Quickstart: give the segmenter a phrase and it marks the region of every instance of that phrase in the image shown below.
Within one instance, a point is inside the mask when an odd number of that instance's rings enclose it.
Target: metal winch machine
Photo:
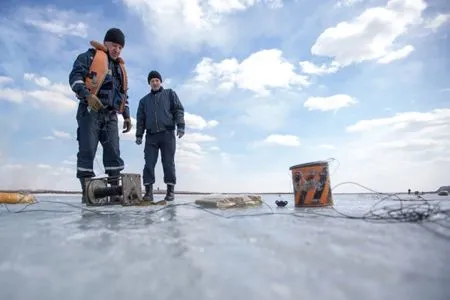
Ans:
[[[142,195],[141,180],[140,174],[125,173],[112,177],[88,178],[85,182],[85,194],[86,206],[98,206],[113,205],[132,206],[141,204],[143,201]],[[117,185],[110,185],[111,181],[119,184]]]

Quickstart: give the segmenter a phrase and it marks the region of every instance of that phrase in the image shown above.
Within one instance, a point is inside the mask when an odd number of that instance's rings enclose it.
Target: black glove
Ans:
[[[184,135],[184,129],[182,129],[178,128],[177,130],[177,134],[178,138],[182,138]]]
[[[131,121],[128,117],[127,119],[124,119],[123,129],[125,129],[121,132],[124,133],[128,132],[130,131],[132,127]]]
[[[135,142],[137,145],[141,145],[142,143],[142,137],[137,137]]]

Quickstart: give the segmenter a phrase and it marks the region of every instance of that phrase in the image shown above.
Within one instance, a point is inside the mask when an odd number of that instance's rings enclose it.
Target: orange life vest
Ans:
[[[89,69],[88,76],[86,76],[85,83],[86,86],[92,94],[96,95],[100,89],[107,75],[109,70],[107,48],[101,43],[94,41],[89,42],[96,50],[94,57]],[[124,109],[126,102],[127,98],[128,82],[127,73],[125,67],[125,63],[122,58],[119,57],[118,60],[122,75],[122,90],[125,96],[122,100],[120,105],[119,112],[122,113]]]

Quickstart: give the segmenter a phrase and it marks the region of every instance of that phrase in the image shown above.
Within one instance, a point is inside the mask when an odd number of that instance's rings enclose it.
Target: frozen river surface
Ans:
[[[282,195],[290,202],[286,208],[276,208],[274,202],[279,196],[265,195],[264,199],[270,206],[241,210],[213,211],[223,216],[268,212],[268,215],[233,218],[224,218],[192,206],[184,205],[168,207],[156,212],[154,207],[134,208],[101,208],[95,212],[83,211],[79,207],[79,196],[38,195],[39,204],[31,205],[18,214],[20,206],[0,207],[0,299],[43,299],[47,300],[118,299],[184,299],[189,300],[212,299],[260,300],[293,299],[330,300],[339,299],[372,300],[400,299],[411,300],[450,300],[450,241],[435,233],[438,228],[442,234],[450,230],[436,224],[376,223],[362,220],[322,216],[317,214],[340,216],[332,208],[316,209],[314,213],[292,208],[292,196]],[[335,209],[346,214],[360,215],[368,210],[375,201],[374,196],[335,195]],[[190,203],[200,196],[177,195],[177,203]],[[447,197],[430,196],[450,203]],[[271,209],[276,213],[288,213],[271,215]],[[301,216],[287,215],[294,212]]]

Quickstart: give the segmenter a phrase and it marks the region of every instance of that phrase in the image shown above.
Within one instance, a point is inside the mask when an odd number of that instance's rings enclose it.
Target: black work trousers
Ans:
[[[106,173],[110,176],[118,175],[124,168],[124,162],[121,157],[119,143],[118,120],[117,114],[112,112],[99,112],[89,111],[86,105],[80,104],[78,109],[77,116],[78,127],[77,132],[78,147],[77,160],[77,172],[76,176],[79,178],[91,177],[95,176],[93,165],[99,141],[103,147],[103,163]]]
[[[176,184],[175,158],[176,144],[175,130],[167,130],[153,134],[146,134],[144,151],[145,163],[143,171],[143,181],[144,185],[153,184],[155,183],[155,168],[158,157],[159,151],[161,151],[161,161],[163,166],[164,180],[164,184]]]

